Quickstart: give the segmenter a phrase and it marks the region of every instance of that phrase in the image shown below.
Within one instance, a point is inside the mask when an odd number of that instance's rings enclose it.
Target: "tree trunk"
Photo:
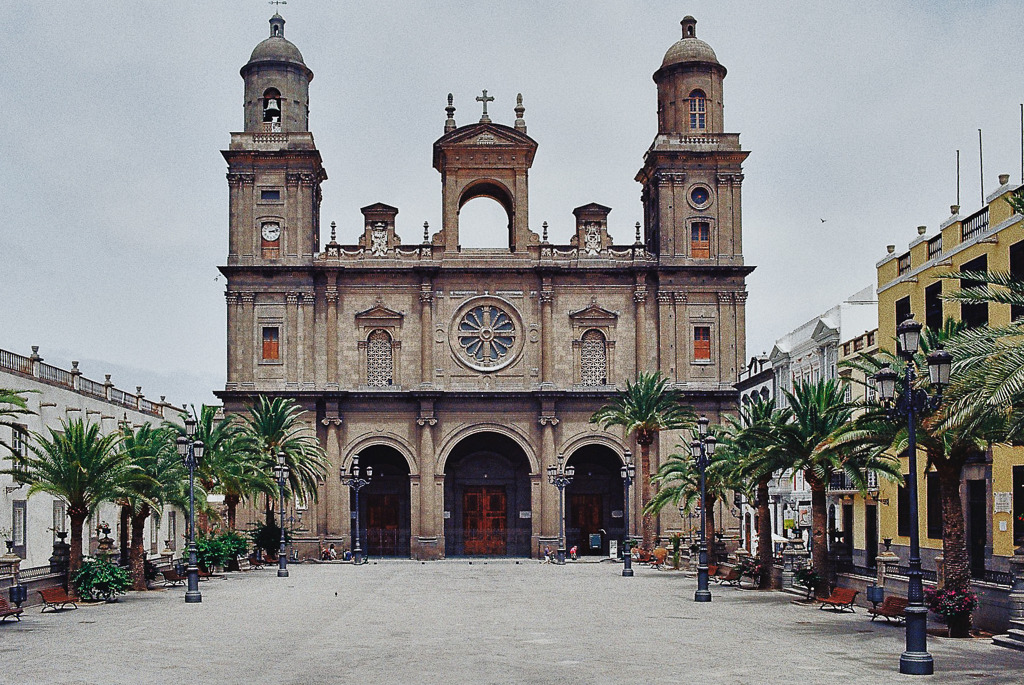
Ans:
[[[705,530],[705,539],[708,552],[707,551],[708,564],[714,565],[717,564],[717,559],[715,539],[715,526],[713,500],[707,508],[707,514]],[[702,507],[705,505],[702,501]]]
[[[270,495],[266,495],[265,510],[265,523],[267,526],[271,526],[275,524],[274,517],[274,499]]]
[[[944,588],[949,590],[972,591],[969,561],[966,540],[966,530],[964,514],[960,491],[962,464],[960,460],[942,460],[935,462],[939,482],[943,520],[943,566]],[[950,637],[968,637],[971,621],[969,615],[958,619],[951,619],[947,621]]]
[[[758,538],[758,556],[762,571],[759,581],[758,589],[771,589],[773,580],[772,576],[773,558],[772,532],[769,505],[769,478],[763,478],[757,482],[758,522],[757,530]]]
[[[234,531],[236,528],[236,512],[237,506],[240,500],[240,495],[231,493],[225,496],[225,503],[227,511],[228,527],[229,531]]]
[[[131,517],[131,547],[129,559],[129,565],[133,589],[139,591],[149,590],[145,574],[145,562],[146,558],[144,542],[145,532],[145,523],[150,513],[148,505],[142,504],[139,514]]]
[[[651,498],[651,480],[650,449],[651,441],[638,438],[640,453],[641,508],[642,514],[642,536],[641,549],[650,552],[653,548],[654,531],[653,524],[653,515],[646,510],[647,505]]]
[[[810,487],[812,498],[812,568],[823,580],[816,589],[816,597],[827,597],[831,593],[832,579],[831,567],[827,543],[827,503],[825,483],[815,477],[809,472],[805,472],[805,479]]]
[[[71,530],[69,558],[68,577],[69,591],[72,591],[72,580],[75,573],[81,568],[83,561],[83,533],[84,525],[88,517],[88,511],[83,509],[70,508],[69,513]]]
[[[119,510],[120,523],[119,530],[119,554],[118,565],[127,567],[129,559],[129,535],[131,523],[131,508],[123,503]]]

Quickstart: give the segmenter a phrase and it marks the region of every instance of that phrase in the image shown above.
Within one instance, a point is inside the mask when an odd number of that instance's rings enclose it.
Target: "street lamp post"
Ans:
[[[625,533],[623,547],[623,565],[622,576],[631,578],[634,574],[631,565],[631,541],[629,536],[630,532],[629,501],[629,489],[635,477],[636,466],[629,460],[630,454],[627,450],[626,455],[626,462],[620,469],[620,475],[622,479],[624,488],[624,495],[623,512]]]
[[[918,490],[916,430],[917,414],[930,409],[936,409],[941,403],[941,392],[949,382],[952,355],[943,350],[933,350],[927,357],[930,384],[937,389],[933,397],[924,388],[914,388],[915,373],[914,357],[918,350],[922,326],[911,317],[897,326],[898,352],[906,363],[901,397],[896,398],[895,390],[899,374],[887,366],[883,368],[874,376],[882,402],[889,408],[893,417],[907,419],[909,474],[907,487],[910,506],[910,547],[908,581],[908,605],[906,609],[906,648],[900,658],[900,673],[912,675],[931,675],[934,669],[933,658],[927,650],[927,608],[924,601],[919,536]]]
[[[355,526],[353,536],[353,561],[357,565],[362,563],[362,551],[360,543],[359,502],[359,491],[364,487],[369,484],[373,473],[373,466],[365,466],[365,477],[362,476],[364,472],[359,465],[359,455],[355,454],[350,469],[347,473],[342,467],[341,474],[342,483],[350,488],[354,494],[355,514]]]
[[[557,562],[560,566],[565,564],[566,546],[564,531],[565,510],[564,505],[564,490],[574,478],[575,466],[564,466],[564,455],[558,454],[558,466],[552,465],[547,467],[548,482],[556,486],[559,492],[559,540],[557,552]]]
[[[712,598],[709,586],[706,531],[707,525],[706,478],[706,468],[714,453],[717,442],[716,437],[708,433],[709,419],[705,416],[701,416],[698,421],[699,437],[691,442],[691,453],[700,472],[700,497],[701,509],[698,564],[698,587],[694,596],[694,602],[711,602]]]
[[[285,489],[289,476],[290,470],[286,462],[286,455],[284,451],[279,451],[277,455],[277,463],[274,467],[274,473],[279,487],[280,507],[280,537],[278,559],[278,577],[288,577],[286,544],[285,535],[285,505],[284,501]]]
[[[189,473],[189,543],[188,547],[189,557],[187,572],[187,589],[185,596],[185,603],[202,603],[202,597],[199,587],[197,552],[195,540],[195,498],[194,477],[195,471],[202,459],[205,448],[203,441],[194,439],[197,426],[197,420],[190,416],[185,421],[186,435],[179,435],[176,441],[177,451]]]

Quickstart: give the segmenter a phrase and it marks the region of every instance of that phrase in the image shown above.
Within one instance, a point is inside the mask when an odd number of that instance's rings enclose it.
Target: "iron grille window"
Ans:
[[[941,234],[928,241],[928,259],[931,260],[941,255],[942,251],[942,237]]]
[[[587,386],[605,385],[607,381],[607,355],[604,335],[599,330],[589,330],[583,334],[581,350],[581,384]]]
[[[905,254],[900,256],[898,260],[898,274],[901,275],[909,271],[911,267],[911,256],[909,252]]]
[[[371,332],[367,340],[367,385],[374,387],[383,387],[390,386],[393,381],[393,355],[391,338],[386,331],[378,329]]]

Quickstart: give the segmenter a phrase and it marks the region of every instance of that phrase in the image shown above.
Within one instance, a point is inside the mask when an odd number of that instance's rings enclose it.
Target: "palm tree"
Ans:
[[[158,515],[165,505],[177,506],[183,510],[187,508],[184,467],[177,454],[172,432],[165,427],[159,428],[144,425],[133,431],[127,424],[122,429],[122,439],[121,448],[129,463],[138,470],[138,477],[132,479],[119,499],[124,510],[128,510],[131,530],[129,566],[134,590],[146,590],[144,533],[146,520],[151,515]]]
[[[689,511],[699,502],[700,490],[700,470],[696,467],[688,445],[676,445],[683,452],[670,455],[651,480],[660,487],[645,508],[644,512],[653,515],[670,505]],[[715,563],[714,546],[715,535],[714,504],[727,499],[729,493],[743,487],[737,479],[738,474],[736,453],[729,450],[716,449],[705,470],[705,488],[708,502],[699,504],[707,507],[706,526],[704,532],[708,545],[709,563]]]
[[[776,409],[772,400],[757,396],[749,403],[740,406],[739,417],[728,417],[720,449],[725,448],[736,452],[739,457],[738,476],[753,492],[757,513],[758,557],[763,572],[759,580],[759,589],[770,589],[772,585],[772,574],[768,571],[773,565],[772,529],[769,506],[769,485],[775,474],[790,467],[789,457],[780,451],[770,449],[774,442],[775,434],[788,419],[788,414]]]
[[[291,495],[316,501],[318,493],[318,482],[325,478],[327,471],[326,456],[317,439],[301,421],[305,411],[291,398],[269,398],[260,394],[243,419],[241,433],[242,444],[249,453],[256,456],[259,469],[264,473],[270,473],[280,452],[284,453],[289,472],[288,489]],[[269,492],[266,501],[266,516],[268,526],[273,523],[274,499]]]
[[[939,486],[942,516],[943,574],[946,589],[970,591],[970,570],[966,539],[965,519],[960,491],[964,467],[969,459],[984,451],[987,445],[1000,440],[1007,430],[1004,418],[994,411],[971,411],[969,421],[959,422],[950,419],[949,407],[944,403],[937,412],[920,412],[916,427],[916,443],[926,454],[925,472],[935,469]],[[894,420],[884,408],[876,404],[868,404],[865,411],[849,428],[836,436],[835,442],[849,449],[885,449],[894,454],[904,454],[908,448],[907,424],[904,419]],[[926,355],[928,351],[943,345],[955,346],[958,338],[966,333],[959,322],[948,322],[941,331],[923,330],[921,350],[912,362],[916,368],[919,387],[927,387]],[[864,355],[850,363],[870,375],[888,365],[902,375],[906,362],[885,351],[876,355]],[[963,634],[970,626],[950,623],[951,634]],[[964,380],[951,374],[951,385],[962,386]],[[904,390],[899,382],[896,388],[898,397]]]
[[[19,428],[14,419],[19,416],[32,414],[35,413],[28,409],[26,400],[24,394],[29,391],[22,391],[0,388],[0,426],[9,428],[13,431]],[[0,446],[14,452],[13,447],[7,443],[0,436]]]
[[[816,382],[797,383],[792,392],[784,390],[788,405],[783,411],[785,420],[773,431],[773,444],[768,449],[775,453],[770,458],[779,463],[788,463],[793,470],[802,472],[811,492],[812,526],[812,567],[825,581],[817,590],[828,595],[831,582],[831,571],[827,545],[827,487],[833,473],[844,468],[842,453],[837,449],[828,447],[828,438],[851,419],[853,406],[845,401],[845,390],[835,379],[822,379]],[[853,469],[855,477],[865,478]]]
[[[190,411],[197,423],[194,439],[203,441],[205,446],[204,457],[198,468],[197,479],[204,492],[224,494],[229,529],[235,530],[237,505],[245,498],[268,492],[274,493],[274,484],[262,464],[260,455],[249,450],[243,435],[241,422],[234,416],[218,417],[219,407],[202,405],[198,411],[193,405]],[[184,414],[180,423],[168,422],[164,424],[178,435],[185,435]],[[200,516],[201,528],[205,529],[209,526],[205,523],[211,513],[204,503]]]
[[[78,419],[68,422],[62,422],[59,430],[48,428],[49,437],[37,433],[33,434],[35,444],[31,446],[31,455],[15,456],[13,468],[2,471],[29,485],[28,496],[40,492],[46,492],[67,502],[71,526],[69,577],[82,566],[83,525],[103,501],[112,501],[121,493],[123,484],[132,474],[132,468],[126,464],[126,455],[118,449],[121,439],[117,433],[102,436],[99,425]]]
[[[659,372],[651,373],[641,372],[635,383],[627,382],[625,391],[620,391],[612,401],[593,414],[590,421],[598,424],[606,430],[613,426],[621,426],[627,436],[632,435],[639,446],[640,459],[641,507],[643,512],[641,549],[650,551],[654,538],[652,513],[647,509],[651,496],[650,446],[654,443],[661,431],[683,429],[693,425],[695,416],[692,408],[683,404],[682,394],[677,390],[667,387],[669,379]]]

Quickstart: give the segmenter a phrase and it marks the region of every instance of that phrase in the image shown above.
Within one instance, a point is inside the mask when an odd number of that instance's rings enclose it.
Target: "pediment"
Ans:
[[[823,319],[819,319],[812,334],[812,338],[816,341],[822,341],[834,337],[838,338],[839,332],[838,330]]]
[[[360,321],[391,322],[400,323],[405,316],[401,313],[390,309],[382,305],[377,305],[367,310],[355,314],[355,320]]]
[[[594,303],[593,303],[582,309],[570,312],[569,317],[575,321],[592,323],[597,322],[610,322],[614,323],[618,318],[618,313],[613,311],[608,310]]]
[[[510,127],[493,123],[480,123],[463,126],[452,131],[436,141],[435,146],[442,146],[446,148],[457,147],[478,147],[511,146],[536,148],[538,144],[529,136]]]

